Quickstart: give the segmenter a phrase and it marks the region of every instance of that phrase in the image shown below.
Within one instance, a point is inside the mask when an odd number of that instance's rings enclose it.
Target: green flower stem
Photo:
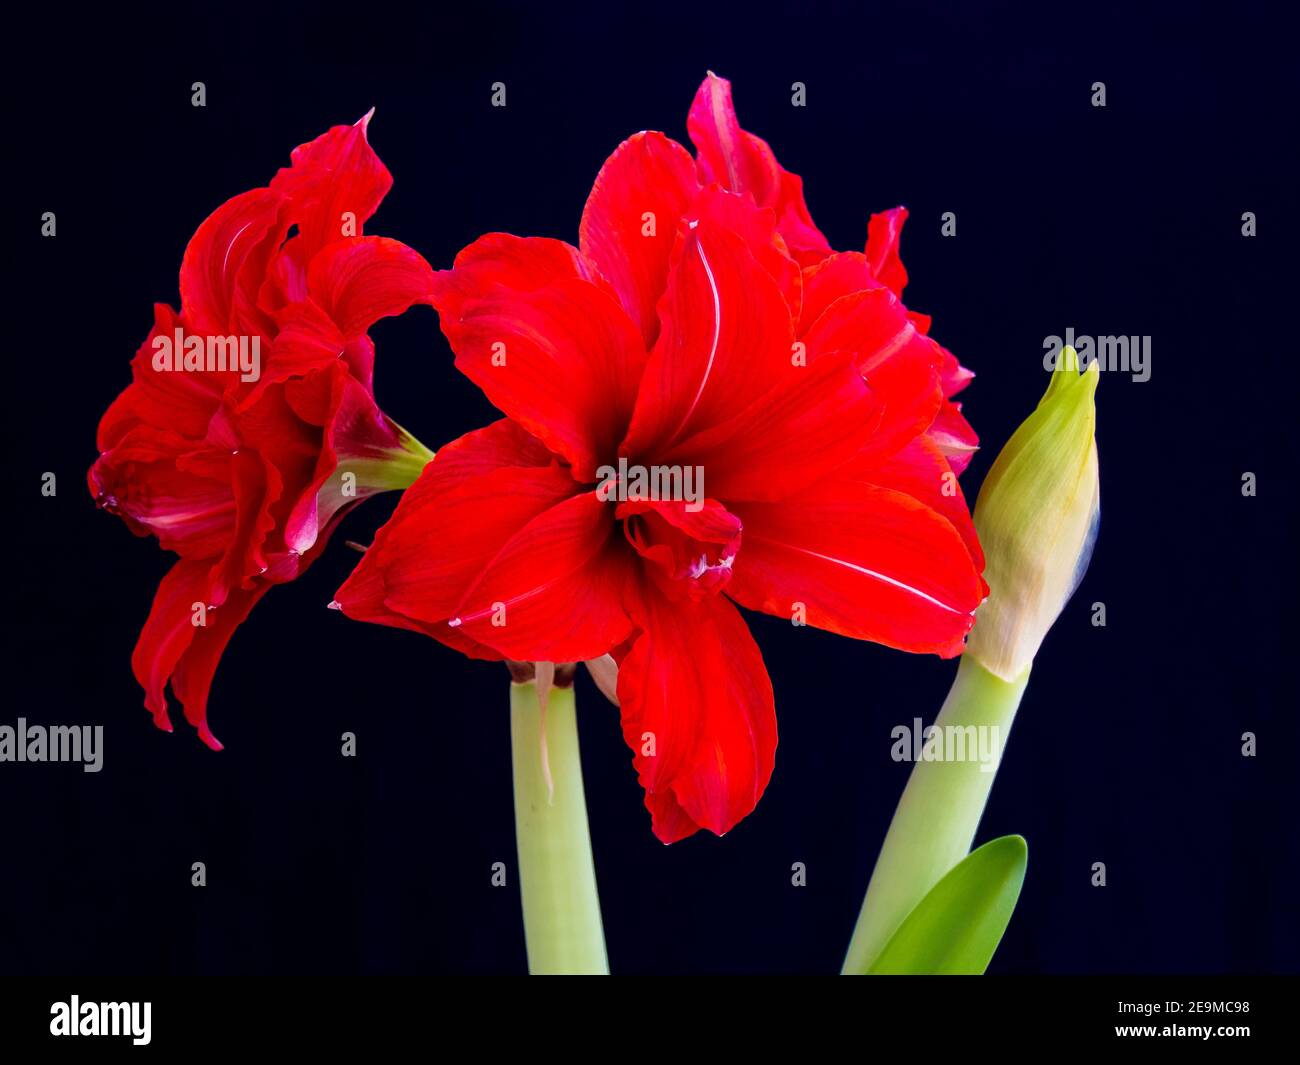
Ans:
[[[842,972],[846,974],[864,974],[909,913],[941,878],[968,855],[1030,672],[1028,668],[1011,684],[993,675],[968,654],[962,657],[955,680],[936,720],[935,727],[997,726],[999,741],[996,754],[986,771],[977,758],[947,761],[922,760],[915,763],[881,849]]]
[[[585,804],[573,688],[551,687],[544,720],[535,683],[511,684],[511,734],[519,876],[529,970],[534,974],[608,974],[608,965]]]

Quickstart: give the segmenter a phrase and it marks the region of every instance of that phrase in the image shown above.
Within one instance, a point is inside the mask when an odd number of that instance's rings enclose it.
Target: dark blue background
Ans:
[[[295,145],[377,106],[370,139],[397,179],[370,230],[406,241],[443,268],[463,245],[490,229],[574,239],[583,202],[602,160],[628,133],[652,127],[684,140],[686,110],[707,68],[733,79],[741,119],[805,179],[811,212],[837,248],[861,247],[870,211],[907,204],[908,305],[935,315],[934,334],[979,374],[963,399],[985,445],[963,480],[972,498],[995,453],[1044,389],[1043,337],[1064,332],[1152,335],[1152,380],[1104,374],[1098,395],[1103,517],[1093,568],[1041,652],[979,838],[1019,831],[1030,841],[1029,878],[993,972],[1296,971],[1296,519],[1294,357],[1295,63],[1279,27],[1247,5],[1181,5],[1162,16],[1087,5],[1047,16],[1004,5],[542,5],[531,11],[476,3],[257,10],[188,5],[151,16],[45,7],[19,17],[9,37],[7,367],[4,418],[3,722],[103,724],[107,763],[97,776],[64,765],[1,765],[0,972],[523,972],[517,890],[490,887],[491,863],[514,864],[505,673],[409,633],[356,624],[323,609],[355,560],[342,539],[368,540],[394,501],[361,507],[307,577],[268,596],[229,647],[212,692],[211,719],[227,750],[210,753],[180,718],[171,736],[153,729],[129,669],[130,650],[169,557],[93,507],[84,487],[98,416],[123,386],[157,299],[174,303],[181,250],[200,221],[226,198],[267,181]],[[775,776],[757,811],[723,840],[703,835],[665,849],[653,839],[615,712],[582,676],[579,694],[587,801],[614,972],[835,971],[908,767],[889,760],[891,727],[936,712],[956,666],[752,617],[777,693],[781,740]],[[432,447],[485,423],[494,413],[454,368],[432,312],[424,307],[375,328],[379,402]],[[359,758],[339,757],[342,731],[358,733]],[[58,212],[58,238],[38,236],[44,210]],[[507,83],[509,107],[489,107],[491,82]],[[941,212],[958,214],[958,238],[940,238]],[[58,496],[40,497],[41,472],[58,473]],[[190,887],[191,862],[207,863],[208,887]],[[1259,735],[1259,757],[1240,756],[1244,730]],[[808,107],[789,106],[794,80],[808,84]],[[1258,474],[1258,497],[1241,497],[1242,472]],[[207,83],[207,108],[190,106],[193,81]],[[1107,108],[1089,106],[1095,80],[1107,83]],[[1107,863],[1108,887],[1089,885],[1094,861]],[[1258,214],[1258,237],[1240,236],[1245,210]],[[807,863],[808,887],[790,886],[794,861]],[[1095,601],[1107,606],[1106,628],[1088,622]]]

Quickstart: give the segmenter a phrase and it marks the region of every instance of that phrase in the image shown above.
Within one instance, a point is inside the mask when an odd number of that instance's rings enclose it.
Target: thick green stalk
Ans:
[[[511,684],[511,734],[519,876],[529,970],[534,974],[608,974],[608,967],[587,818],[580,758],[573,688],[551,687],[544,719],[535,683]]]
[[[993,675],[968,654],[962,657],[955,680],[934,724],[939,729],[976,727],[976,732],[963,732],[969,753],[969,737],[980,735],[980,728],[999,730],[984,733],[985,738],[998,737],[995,757],[987,765],[969,754],[963,760],[920,760],[915,763],[880,852],[843,969],[846,974],[864,974],[904,919],[939,880],[969,854],[1017,708],[1030,674],[1028,667],[1015,682],[1008,683]]]

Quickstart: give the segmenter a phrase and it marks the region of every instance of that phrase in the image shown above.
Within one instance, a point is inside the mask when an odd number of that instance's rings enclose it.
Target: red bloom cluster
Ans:
[[[359,234],[393,182],[366,140],[367,119],[335,128],[293,152],[290,166],[279,171],[269,185],[232,198],[204,221],[185,250],[180,272],[181,312],[159,303],[153,329],[132,362],[133,381],[108,410],[97,431],[100,457],[89,472],[90,491],[100,505],[180,556],[159,587],[131,661],[157,725],[170,731],[165,692],[167,681],[206,743],[220,747],[205,721],[208,690],[219,659],[234,630],[270,586],[294,579],[317,556],[345,509],[371,493],[410,484],[429,455],[376,407],[372,385],[374,348],[366,332],[377,319],[429,301],[434,272],[415,251],[393,240]],[[259,356],[239,363],[236,352]]]
[[[349,617],[423,631],[473,657],[567,662],[615,655],[623,726],[658,837],[668,843],[705,828],[721,835],[752,810],[771,776],[777,737],[772,688],[758,649],[734,604],[909,651],[958,654],[985,590],[979,545],[955,479],[976,442],[951,398],[971,377],[899,300],[906,276],[897,253],[902,208],[873,217],[865,253],[834,253],[807,213],[799,178],[781,168],[767,144],[738,126],[726,81],[710,76],[701,87],[687,123],[697,156],[660,133],[640,133],[621,144],[598,175],[582,217],[577,248],[557,240],[490,234],[471,244],[435,282],[433,301],[459,367],[507,417],[448,445],[405,496],[336,599]],[[698,500],[609,491],[608,468],[702,470],[706,497]]]

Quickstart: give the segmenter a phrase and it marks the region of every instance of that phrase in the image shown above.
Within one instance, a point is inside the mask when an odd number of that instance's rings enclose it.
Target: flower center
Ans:
[[[741,528],[739,520],[714,501],[705,501],[697,511],[681,501],[646,501],[631,500],[617,504],[616,515],[623,523],[624,534],[629,544],[647,563],[646,570],[671,598],[700,599],[718,592],[730,579],[735,558],[740,546]]]

